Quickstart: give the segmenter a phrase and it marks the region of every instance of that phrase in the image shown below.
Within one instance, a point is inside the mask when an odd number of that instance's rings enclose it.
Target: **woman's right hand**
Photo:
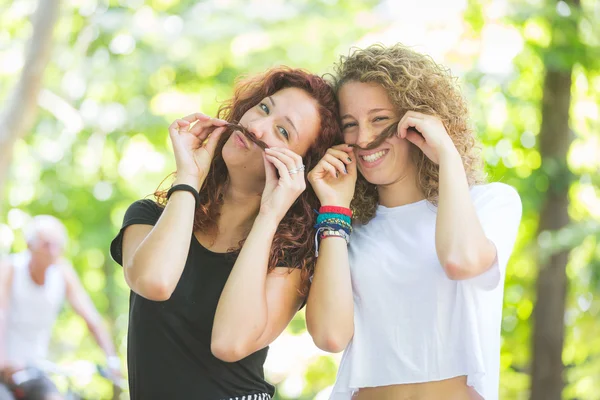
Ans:
[[[198,190],[208,173],[218,141],[228,122],[220,119],[212,118],[201,113],[194,113],[183,118],[175,120],[169,127],[169,134],[173,146],[177,169],[177,179],[187,181],[196,184]]]
[[[351,147],[345,144],[341,144],[328,149],[325,155],[313,169],[308,173],[308,179],[320,201],[321,205],[349,207],[354,194],[357,175],[356,161]]]

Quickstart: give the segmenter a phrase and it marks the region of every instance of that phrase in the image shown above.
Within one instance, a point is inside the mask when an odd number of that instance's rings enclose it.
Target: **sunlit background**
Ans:
[[[39,94],[34,98],[36,114],[26,116],[26,129],[2,157],[12,156],[9,167],[0,170],[0,255],[26,248],[21,228],[36,213],[54,214],[66,224],[71,239],[67,252],[94,302],[109,324],[125,366],[128,295],[121,268],[110,259],[107,248],[119,227],[125,210],[132,201],[149,195],[174,167],[166,128],[173,119],[198,111],[214,115],[220,101],[229,98],[235,77],[281,64],[305,68],[318,73],[332,72],[331,65],[352,47],[401,42],[429,54],[456,74],[471,106],[472,120],[483,146],[490,179],[516,186],[523,200],[524,214],[515,253],[507,271],[502,329],[501,399],[528,399],[530,395],[534,311],[538,270],[546,255],[559,251],[568,252],[565,339],[562,357],[565,367],[563,399],[600,400],[600,180],[598,173],[600,166],[600,8],[598,0],[571,1],[433,0],[408,1],[292,0],[65,0],[60,2],[51,51]],[[340,357],[318,351],[307,334],[302,311],[272,347],[266,365],[268,379],[277,385],[277,399],[328,399]],[[564,166],[568,174],[555,174],[551,163],[544,164],[539,144],[545,71],[555,68],[571,68],[570,135],[566,160],[554,160]],[[33,29],[31,18],[39,2],[32,0],[0,0],[0,111],[9,107],[9,96],[26,64],[25,56]],[[103,361],[103,356],[81,320],[68,308],[60,316],[53,338],[51,358],[65,365],[76,360]],[[562,188],[568,192],[570,223],[558,232],[538,231],[539,217],[546,198]],[[79,390],[91,399],[129,398],[98,376],[76,382]],[[567,35],[557,27],[565,21],[574,21],[577,35]],[[0,129],[0,137],[13,134]]]

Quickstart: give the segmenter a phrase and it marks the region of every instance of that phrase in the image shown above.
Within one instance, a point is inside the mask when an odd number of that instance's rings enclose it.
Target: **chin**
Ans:
[[[390,174],[383,171],[377,171],[369,170],[364,172],[361,170],[360,172],[367,181],[371,184],[379,186],[382,185],[382,186],[387,185],[394,182],[394,178]]]

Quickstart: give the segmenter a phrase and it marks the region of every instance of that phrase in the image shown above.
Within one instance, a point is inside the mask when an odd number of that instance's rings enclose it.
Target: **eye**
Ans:
[[[389,120],[389,117],[383,116],[378,116],[380,117],[375,117],[373,121],[373,122],[377,122],[385,120]]]
[[[277,127],[278,130],[281,135],[287,140],[289,139],[289,135],[286,129],[282,127]]]
[[[270,111],[267,105],[263,103],[259,103],[259,107],[268,115],[270,112]]]
[[[342,130],[346,130],[348,128],[353,127],[357,125],[355,122],[350,122],[352,123],[347,123],[342,125]]]

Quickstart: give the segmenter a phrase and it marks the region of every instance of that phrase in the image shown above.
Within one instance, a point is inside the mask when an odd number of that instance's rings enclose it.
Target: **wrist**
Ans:
[[[278,217],[272,213],[264,212],[259,212],[259,213],[254,222],[254,226],[258,226],[262,229],[266,229],[268,232],[273,234],[275,233],[280,222],[282,218]]]
[[[197,175],[187,174],[180,174],[178,173],[174,182],[173,181],[173,186],[179,184],[185,184],[190,186],[199,191],[204,181],[205,177]]]
[[[339,207],[350,208],[350,205],[351,201],[345,201],[340,199],[330,198],[325,198],[322,200],[320,200],[321,206],[332,206]]]
[[[438,153],[439,161],[439,165],[459,162],[462,166],[462,159],[456,147],[452,143],[452,145],[442,147]]]

